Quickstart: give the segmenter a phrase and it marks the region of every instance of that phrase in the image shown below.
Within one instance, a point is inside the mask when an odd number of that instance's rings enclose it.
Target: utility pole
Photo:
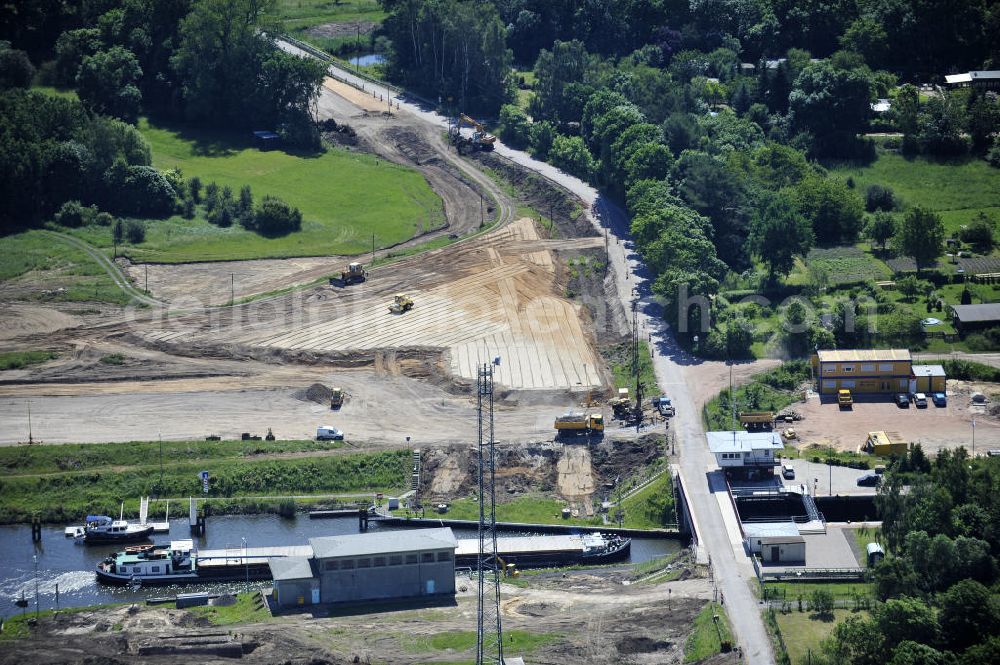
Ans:
[[[376,246],[376,238],[374,232],[372,235],[372,256],[371,263],[374,267],[375,260]]]
[[[234,284],[235,274],[231,272],[231,305],[235,305]]]
[[[636,402],[635,409],[636,431],[638,434],[641,430],[642,419],[642,403],[643,397],[641,379],[641,366],[639,350],[638,307],[638,299],[636,298],[632,303],[633,316],[632,329],[632,351],[633,371],[635,379],[636,389]]]
[[[27,411],[29,431],[29,445],[31,445],[35,442],[33,440],[32,429],[31,415],[30,406],[30,399],[27,402]]]
[[[148,295],[149,291],[148,286],[148,264],[144,264],[145,272],[145,287],[144,289],[146,294]]]
[[[160,472],[160,476],[159,483],[158,492],[163,492],[163,458],[162,437],[162,433],[158,433],[159,443]]]
[[[484,226],[484,204],[483,195],[484,194],[480,193],[480,201],[481,219],[481,223],[480,227]]]
[[[478,446],[479,520],[478,528],[479,548],[477,565],[478,583],[477,665],[494,664],[503,665],[503,641],[500,608],[500,572],[497,548],[495,506],[495,474],[493,365],[486,361],[478,370]],[[499,357],[493,362],[499,365]]]

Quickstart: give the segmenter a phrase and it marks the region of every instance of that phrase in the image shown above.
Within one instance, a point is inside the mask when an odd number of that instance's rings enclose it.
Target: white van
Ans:
[[[795,479],[795,470],[790,466],[786,465],[782,465],[781,470],[782,477],[786,479]]]
[[[326,426],[321,426],[317,428],[316,439],[319,440],[344,440],[344,432],[334,427]]]

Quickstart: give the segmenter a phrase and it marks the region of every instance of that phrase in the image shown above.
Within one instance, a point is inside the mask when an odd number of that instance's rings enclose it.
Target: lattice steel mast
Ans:
[[[478,530],[479,546],[477,567],[478,584],[477,665],[492,664],[503,665],[503,645],[500,609],[500,571],[497,553],[495,505],[495,474],[493,364],[485,363],[478,369],[478,419],[479,429],[478,450],[479,458],[478,471],[480,506]]]

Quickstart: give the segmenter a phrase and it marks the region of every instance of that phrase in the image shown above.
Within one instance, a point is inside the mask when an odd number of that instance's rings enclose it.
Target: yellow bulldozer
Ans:
[[[367,277],[367,273],[361,263],[357,262],[351,262],[345,271],[341,271],[340,276],[341,283],[346,286],[351,284],[365,281]]]
[[[411,310],[414,306],[414,301],[407,294],[396,294],[392,303],[389,304],[388,308],[390,313],[397,314],[401,314]]]

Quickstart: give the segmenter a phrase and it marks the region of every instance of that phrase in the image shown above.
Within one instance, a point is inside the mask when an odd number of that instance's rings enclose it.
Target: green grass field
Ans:
[[[724,610],[718,603],[709,602],[699,613],[695,618],[692,632],[685,643],[684,652],[684,662],[696,662],[707,658],[721,651],[721,640],[732,642],[732,635],[727,616]],[[719,621],[715,621],[713,616],[719,616]]]
[[[808,665],[810,651],[815,655],[818,651],[822,640],[831,635],[836,625],[852,614],[851,610],[839,609],[834,611],[834,620],[826,621],[811,618],[808,612],[798,612],[794,611],[788,614],[776,613],[776,619],[786,645],[788,654],[792,665]]]
[[[13,351],[9,352],[0,352],[0,370],[6,370],[19,369],[33,365],[44,363],[57,357],[57,353],[49,351]]]
[[[850,600],[857,596],[873,598],[873,589],[871,584],[867,583],[843,582],[814,583],[800,582],[774,582],[765,584],[766,593],[769,600],[784,600],[790,603],[794,610],[800,594],[806,604],[812,593],[817,590],[824,590],[830,592],[836,600]]]
[[[65,242],[54,240],[52,236],[42,231],[32,230],[1,238],[5,249],[0,258],[0,282],[10,282],[9,286],[15,293],[24,288],[24,299],[39,299],[76,302],[95,301],[125,304],[129,299],[114,283],[97,262],[84,252]],[[106,231],[110,240],[110,230],[97,227]]]
[[[601,518],[562,518],[561,511],[566,504],[562,501],[543,497],[521,497],[508,502],[496,504],[496,517],[498,521],[525,523],[601,525]],[[449,512],[444,516],[450,519],[477,520],[479,513],[479,503],[471,499],[458,499],[449,504]]]
[[[206,606],[189,608],[189,612],[195,616],[207,619],[210,624],[220,626],[249,623],[265,622],[273,618],[269,611],[263,608],[258,609],[254,602],[256,592],[249,593],[237,593],[235,604],[226,606]]]
[[[671,478],[669,472],[663,474],[651,483],[647,487],[627,498],[622,503],[625,514],[624,526],[628,528],[643,529],[660,529],[676,524],[676,516],[673,505],[671,487]]]
[[[404,651],[417,654],[443,651],[454,652],[474,651],[477,641],[476,631],[448,631],[429,635],[399,635],[399,642]],[[522,630],[504,630],[504,650],[509,653],[522,654],[527,654],[541,646],[559,639],[557,635],[549,633],[533,633]]]
[[[990,167],[984,160],[975,159],[959,162],[939,162],[922,158],[908,159],[899,155],[884,153],[871,165],[861,168],[854,166],[838,166],[831,169],[831,173],[844,179],[851,177],[862,195],[868,185],[879,184],[890,187],[905,204],[923,206],[940,212],[947,230],[952,231],[971,220],[980,210],[1000,220],[1000,169]]]
[[[0,523],[26,522],[37,511],[45,521],[70,523],[86,513],[115,511],[123,500],[127,513],[136,514],[140,495],[158,494],[164,498],[180,498],[202,493],[198,473],[206,469],[211,475],[209,498],[392,492],[406,484],[409,454],[405,451],[329,455],[329,451],[343,444],[308,441],[163,442],[162,481],[158,441],[108,444],[19,446],[0,448]],[[243,511],[273,510],[278,504],[264,503]],[[221,510],[235,509],[235,504],[220,503]],[[306,453],[298,457],[282,457],[281,453]],[[150,512],[159,514],[164,504],[158,504]]]
[[[387,17],[378,0],[278,0],[275,6],[275,16],[282,24],[286,30],[297,30],[327,23],[342,23],[365,22],[380,23]]]
[[[256,202],[267,194],[278,196],[304,213],[302,230],[279,238],[266,238],[235,225],[221,229],[200,218],[188,220],[178,217],[148,221],[146,240],[142,244],[119,249],[135,261],[173,262],[273,258],[362,253],[371,250],[373,233],[378,247],[389,246],[442,226],[445,221],[442,202],[419,172],[366,154],[332,148],[318,155],[295,155],[276,150],[263,152],[253,148],[248,137],[152,124],[144,119],[139,126],[152,147],[155,167],[165,169],[179,168],[186,179],[197,175],[205,184],[212,182],[232,188],[235,196],[242,185],[250,185]],[[103,248],[112,247],[111,231],[103,227],[86,227],[72,232],[86,241]]]

